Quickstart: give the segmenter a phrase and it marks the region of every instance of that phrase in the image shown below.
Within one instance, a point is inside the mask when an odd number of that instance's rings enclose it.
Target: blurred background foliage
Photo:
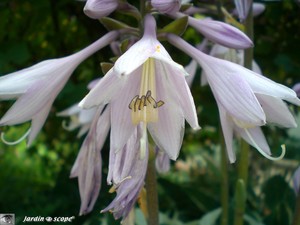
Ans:
[[[0,142],[0,213],[15,213],[18,225],[27,216],[77,216],[72,224],[117,224],[110,214],[98,213],[112,200],[113,195],[108,193],[106,182],[109,142],[103,148],[103,179],[101,193],[92,213],[79,217],[80,200],[76,179],[69,179],[69,173],[80,147],[82,139],[76,139],[76,132],[66,132],[61,125],[63,119],[57,118],[56,114],[81,99],[87,92],[86,85],[92,79],[103,75],[99,63],[107,60],[113,56],[108,47],[88,59],[77,68],[69,82],[57,99],[46,123],[33,146],[26,148],[25,142],[11,147]],[[208,225],[219,224],[221,183],[220,143],[218,110],[208,87],[200,87],[200,70],[191,88],[197,105],[200,124],[203,129],[197,133],[187,130],[179,160],[173,163],[169,174],[159,175],[159,198],[162,224],[189,224]],[[27,67],[45,59],[61,57],[77,51],[103,35],[106,31],[100,23],[85,16],[82,11],[85,2],[70,0],[0,0],[0,74],[3,75]],[[257,224],[274,225],[291,224],[295,206],[295,196],[291,183],[291,177],[300,160],[300,129],[282,130],[271,126],[264,129],[272,150],[276,155],[282,142],[288,147],[285,159],[279,162],[271,162],[260,155],[255,150],[251,151],[251,161],[249,170],[248,195],[245,220],[246,224],[253,225]],[[300,46],[300,8],[295,1],[266,1],[266,11],[255,19],[255,58],[265,74],[274,80],[291,87],[299,80],[300,62],[299,58]],[[229,225],[232,221],[237,164],[228,164],[229,174],[230,213]],[[16,140],[24,134],[30,125],[25,124],[20,126],[0,128],[7,140]],[[190,61],[166,43],[166,46],[175,60],[185,65]],[[189,28],[184,37],[195,43],[201,40],[201,36]],[[1,117],[12,103],[3,101],[0,106]],[[138,224],[145,224],[139,211],[137,211]],[[230,7],[231,1],[225,1]],[[296,116],[297,109],[293,108]],[[121,16],[115,13],[116,17]]]

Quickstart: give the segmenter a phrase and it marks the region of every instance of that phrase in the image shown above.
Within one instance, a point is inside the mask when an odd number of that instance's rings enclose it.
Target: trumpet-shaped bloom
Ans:
[[[230,48],[241,49],[252,47],[253,45],[252,41],[243,32],[236,28],[228,24],[210,19],[197,19],[190,16],[189,15],[188,20],[189,25],[193,27],[198,31],[203,34],[206,38],[214,42],[225,46]],[[179,12],[173,15],[176,17],[182,17],[187,16],[184,14]]]
[[[110,125],[110,119],[109,121],[110,112],[109,105],[104,109],[100,106],[95,114],[88,133],[81,147],[80,151],[74,164],[72,168],[70,177],[73,178],[78,177],[79,190],[81,199],[80,216],[88,213],[92,210],[95,203],[97,199],[101,187],[102,171],[102,165],[101,150],[103,146],[109,131]]]
[[[31,126],[28,139],[28,145],[30,145],[42,127],[47,117],[53,102],[77,66],[84,60],[92,54],[108,44],[118,36],[118,32],[114,31],[107,34],[86,48],[70,56],[58,59],[53,59],[44,61],[26,69],[0,77],[0,99],[8,100],[9,99],[17,99],[17,100],[0,121],[0,125],[13,125],[23,123],[31,120]]]
[[[146,173],[148,162],[148,144],[146,147],[145,152],[139,150],[144,147],[140,140],[142,139],[143,135],[143,127],[139,125],[135,129],[128,141],[122,150],[117,152],[113,150],[110,151],[110,159],[109,166],[108,183],[113,182],[113,186],[112,190],[116,190],[117,194],[114,200],[103,210],[100,212],[105,212],[111,210],[113,213],[115,218],[118,219],[121,217],[126,218],[133,207],[138,197],[140,192],[144,185],[144,181]]]
[[[228,121],[233,121],[236,127],[243,129],[249,140],[263,154],[269,158],[263,149],[259,147],[258,141],[263,145],[263,141],[259,141],[253,136],[259,136],[260,140],[264,140],[261,135],[257,135],[259,131],[255,131],[255,134],[251,134],[250,129],[255,127],[264,125],[267,121],[278,124],[285,127],[295,127],[296,125],[293,117],[285,104],[282,100],[285,100],[296,105],[300,105],[300,101],[293,90],[283,85],[277,83],[263,76],[245,68],[235,63],[209,56],[196,49],[177,36],[170,34],[167,39],[173,44],[188,54],[197,61],[205,72],[207,80],[218,104],[220,112],[222,127],[231,162],[235,160],[233,156],[231,147],[233,127]]]
[[[154,18],[150,15],[145,16],[145,30],[143,38],[135,44],[117,60],[114,66],[106,75],[90,92],[80,103],[83,107],[90,107],[105,103],[110,102],[111,106],[111,142],[112,148],[116,151],[122,149],[138,124],[143,123],[145,135],[147,128],[158,147],[167,153],[171,159],[176,159],[178,155],[182,142],[184,130],[184,118],[195,129],[199,128],[194,102],[190,91],[185,79],[186,72],[182,66],[174,62],[161,44],[156,40],[156,26]],[[148,142],[143,137],[143,143]]]
[[[91,18],[96,19],[98,19],[107,16],[117,9],[118,5],[118,0],[87,0],[87,1],[83,10],[86,15]]]

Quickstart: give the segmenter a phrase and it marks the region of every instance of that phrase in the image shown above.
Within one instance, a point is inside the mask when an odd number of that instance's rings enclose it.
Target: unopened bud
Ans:
[[[98,19],[109,15],[111,13],[117,9],[118,5],[118,1],[116,0],[87,0],[86,4],[83,10],[85,14],[89,17],[94,19]]]
[[[181,6],[181,1],[179,0],[151,0],[151,2],[152,6],[158,10],[159,12],[164,13],[171,13],[178,12]]]

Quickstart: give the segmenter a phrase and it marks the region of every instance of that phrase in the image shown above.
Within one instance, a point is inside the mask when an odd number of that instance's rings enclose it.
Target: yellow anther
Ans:
[[[156,104],[157,108],[162,107],[160,106],[164,105],[164,102],[160,100],[160,102],[159,100]]]

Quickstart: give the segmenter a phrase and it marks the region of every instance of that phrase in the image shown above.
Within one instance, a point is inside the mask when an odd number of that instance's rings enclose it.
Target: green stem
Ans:
[[[246,190],[248,177],[249,157],[249,152],[250,146],[246,142],[242,140],[241,143],[241,151],[239,164],[238,169],[238,178],[236,186],[235,205],[234,221],[234,225],[244,225],[244,215],[246,206],[247,194]],[[253,39],[253,20],[252,7],[250,7],[249,13],[244,23],[245,28],[245,32],[252,41]],[[250,49],[245,50],[244,61],[244,66],[249,69],[252,69],[253,53],[253,48],[248,48]]]
[[[221,204],[222,210],[221,221],[221,225],[227,225],[228,223],[228,216],[229,208],[228,204],[229,200],[229,195],[228,176],[228,157],[226,153],[226,148],[223,136],[220,128],[221,146],[221,191]]]
[[[300,189],[299,189],[296,201],[295,212],[294,211],[294,216],[293,220],[292,225],[300,225]]]
[[[146,183],[147,201],[148,217],[147,219],[148,225],[158,225],[159,223],[159,213],[158,204],[157,183],[156,177],[155,158],[155,154],[153,149],[149,147],[149,154],[150,154],[149,158],[147,171],[146,178]]]

